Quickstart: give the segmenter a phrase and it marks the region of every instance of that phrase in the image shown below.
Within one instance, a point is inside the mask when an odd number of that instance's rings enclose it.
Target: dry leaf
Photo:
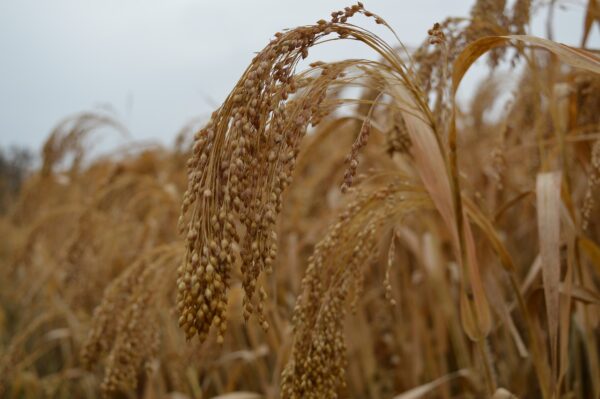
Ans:
[[[556,172],[538,174],[536,186],[539,242],[542,265],[542,274],[546,306],[549,334],[553,375],[556,377],[557,367],[557,345],[560,311],[559,305],[560,265],[560,192],[561,174]]]

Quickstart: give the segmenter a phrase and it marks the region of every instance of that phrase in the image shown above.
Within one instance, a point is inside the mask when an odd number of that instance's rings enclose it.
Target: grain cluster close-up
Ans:
[[[315,22],[277,32],[253,57],[223,102],[206,119],[185,124],[172,145],[129,144],[100,155],[91,148],[99,135],[123,135],[127,129],[111,112],[86,111],[68,116],[51,129],[34,163],[29,153],[0,154],[0,398],[160,398],[183,399],[367,398],[384,399],[451,398],[600,399],[600,50],[588,44],[600,28],[600,2],[592,0],[581,2],[580,43],[573,47],[552,39],[552,27],[562,20],[547,18],[547,37],[529,34],[532,15],[560,6],[561,1],[513,0],[475,0],[469,14],[432,22],[420,45],[409,47],[372,2],[354,3]],[[315,46],[340,46],[346,41],[368,49],[373,56],[325,62],[311,55]],[[460,85],[477,65],[486,77],[476,86]],[[461,87],[468,91],[464,101],[457,100]]]

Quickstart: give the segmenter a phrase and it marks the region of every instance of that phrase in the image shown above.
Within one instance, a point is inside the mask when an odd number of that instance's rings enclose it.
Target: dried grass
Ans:
[[[599,147],[600,61],[593,52],[526,35],[533,4],[517,0],[509,10],[504,2],[477,1],[469,19],[452,18],[434,25],[424,43],[409,55],[401,43],[389,44],[361,24],[366,21],[395,33],[385,20],[358,3],[315,23],[279,33],[257,54],[221,107],[197,133],[195,122],[183,129],[173,149],[147,148],[86,160],[86,139],[98,128],[122,129],[117,121],[102,115],[80,114],[59,124],[44,146],[42,167],[29,176],[12,208],[0,217],[0,391],[1,397],[162,397],[283,398],[387,397],[600,398],[600,266]],[[518,82],[512,99],[493,121],[484,115],[506,89],[500,78],[484,81],[467,107],[454,101],[461,82],[476,60],[488,54],[491,67],[504,62],[522,63],[523,72],[512,72]],[[296,68],[316,44],[353,39],[374,50],[376,60],[355,59],[331,63],[314,62],[303,71]],[[590,0],[584,28],[584,46],[595,17],[595,7]],[[346,98],[348,86],[364,89],[358,98]],[[337,113],[340,106],[354,106],[352,115]]]

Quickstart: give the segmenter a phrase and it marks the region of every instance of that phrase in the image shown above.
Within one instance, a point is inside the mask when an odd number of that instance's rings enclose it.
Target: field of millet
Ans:
[[[579,48],[526,34],[532,9],[549,5],[528,0],[505,1],[476,0],[470,15],[433,23],[421,46],[409,50],[398,41],[388,43],[362,25],[369,21],[383,31],[394,32],[385,19],[358,2],[315,23],[279,32],[255,56],[225,101],[202,127],[186,126],[171,148],[135,146],[103,156],[89,156],[89,141],[99,129],[122,129],[118,121],[99,113],[82,113],[66,119],[52,130],[41,152],[39,167],[30,172],[0,214],[0,398],[200,398],[245,399],[268,398],[545,398],[600,398],[600,60],[597,50],[587,48],[588,37],[600,20],[600,4],[588,0]],[[324,63],[310,58],[311,48],[323,42],[352,40],[372,49],[375,57]],[[463,105],[454,98],[464,77],[479,58],[485,60],[490,74]],[[494,73],[499,65],[512,65],[508,76]],[[509,94],[510,100],[498,107],[498,99]]]

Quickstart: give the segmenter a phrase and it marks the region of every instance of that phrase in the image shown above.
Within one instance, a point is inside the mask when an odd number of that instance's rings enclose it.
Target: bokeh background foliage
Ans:
[[[127,130],[112,115],[99,112],[77,114],[62,121],[50,133],[35,165],[26,151],[0,154],[0,396],[10,398],[66,397],[277,398],[369,397],[374,398],[600,398],[599,304],[600,238],[600,58],[586,43],[600,16],[597,1],[587,1],[581,46],[573,47],[526,34],[532,11],[546,5],[524,0],[512,2],[477,0],[468,18],[450,18],[433,25],[421,47],[410,50],[360,26],[366,21],[393,33],[385,19],[357,3],[312,24],[280,32],[256,55],[225,101],[200,128],[196,122],[184,127],[171,147],[132,145],[101,155],[89,153],[98,132]],[[353,40],[374,50],[375,57],[326,63],[310,59],[311,48],[323,42]],[[464,106],[454,101],[462,79],[482,56],[491,72]],[[514,66],[507,76],[494,71],[507,63]],[[511,101],[500,101],[508,90]]]

